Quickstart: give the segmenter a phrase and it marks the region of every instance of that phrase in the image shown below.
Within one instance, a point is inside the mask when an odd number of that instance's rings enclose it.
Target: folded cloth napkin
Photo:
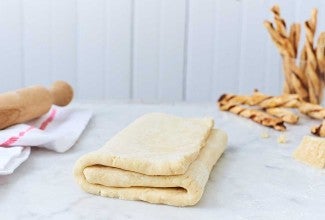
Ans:
[[[46,148],[58,152],[64,152],[71,148],[78,138],[86,126],[91,116],[91,112],[86,110],[74,109],[65,107],[53,106],[49,112],[41,117],[23,124],[19,124],[12,126],[0,131],[0,175],[5,175],[13,173],[18,166],[27,159],[30,153],[30,147],[37,146],[37,147]]]
[[[151,113],[141,117],[117,134],[100,149],[82,156],[76,163],[74,170],[74,176],[84,190],[90,193],[104,196],[130,200],[140,200],[152,203],[159,203],[178,206],[195,205],[201,198],[212,168],[226,148],[227,136],[223,131],[213,128],[214,121],[210,118],[192,119],[187,119],[160,113]]]

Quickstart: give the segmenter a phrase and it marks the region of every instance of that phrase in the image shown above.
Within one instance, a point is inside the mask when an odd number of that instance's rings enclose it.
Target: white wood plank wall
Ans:
[[[153,102],[160,101],[164,102],[185,101],[197,102],[204,101],[214,101],[222,92],[250,92],[255,88],[273,94],[280,93],[283,77],[281,71],[281,63],[279,55],[262,24],[263,20],[272,18],[269,8],[278,2],[287,21],[303,21],[310,17],[311,8],[315,7],[319,8],[318,30],[325,30],[325,0],[288,0],[284,1],[266,0],[261,1],[251,0],[45,0],[0,0],[0,93],[29,85],[38,84],[50,85],[56,79],[66,80],[74,86],[77,99],[129,99]]]

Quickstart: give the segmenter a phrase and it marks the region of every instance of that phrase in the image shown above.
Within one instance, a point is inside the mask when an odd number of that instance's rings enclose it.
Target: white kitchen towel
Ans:
[[[12,126],[0,131],[0,175],[5,175],[13,173],[18,166],[27,159],[30,153],[30,147],[37,147],[46,148],[58,152],[64,152],[71,148],[77,140],[88,123],[92,114],[90,111],[86,110],[75,109],[64,107],[53,106],[49,112],[41,117],[23,124],[19,124]]]

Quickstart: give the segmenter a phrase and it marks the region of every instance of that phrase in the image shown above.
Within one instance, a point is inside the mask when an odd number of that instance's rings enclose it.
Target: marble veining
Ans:
[[[311,168],[292,159],[291,155],[304,135],[308,135],[310,126],[319,122],[302,117],[299,126],[288,126],[288,131],[284,133],[289,143],[280,144],[276,141],[280,133],[228,113],[221,112],[212,104],[159,104],[87,102],[80,104],[74,104],[73,107],[93,109],[94,113],[93,118],[81,137],[72,149],[63,154],[56,153],[41,149],[33,149],[30,158],[17,169],[12,175],[0,176],[0,219],[6,220],[25,219],[231,219],[325,219],[325,170]],[[140,115],[149,112],[165,112],[187,117],[196,116],[213,116],[215,120],[215,126],[226,131],[229,136],[229,143],[228,148],[214,168],[212,172],[203,197],[196,206],[183,208],[150,204],[138,201],[126,201],[101,197],[88,194],[82,191],[74,181],[72,174],[73,163],[82,155],[98,148],[117,132]],[[263,132],[269,133],[270,137],[265,139],[260,137]]]

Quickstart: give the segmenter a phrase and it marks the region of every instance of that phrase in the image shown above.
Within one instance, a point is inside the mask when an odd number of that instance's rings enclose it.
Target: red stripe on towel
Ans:
[[[56,109],[53,109],[50,114],[48,118],[43,122],[39,128],[42,130],[45,130],[48,125],[54,120],[56,113]]]
[[[18,136],[13,136],[8,139],[4,142],[0,144],[0,147],[10,147],[12,145],[25,135],[25,134],[36,127],[33,126],[29,126],[25,131],[19,132]],[[56,115],[56,109],[53,109],[50,114],[48,118],[42,122],[39,128],[39,129],[44,130],[45,130],[48,125],[53,121]]]
[[[26,134],[26,133],[35,128],[34,126],[29,126],[25,131],[19,132],[18,136],[13,136],[8,139],[4,142],[0,144],[1,147],[8,147],[15,143],[17,141]]]

